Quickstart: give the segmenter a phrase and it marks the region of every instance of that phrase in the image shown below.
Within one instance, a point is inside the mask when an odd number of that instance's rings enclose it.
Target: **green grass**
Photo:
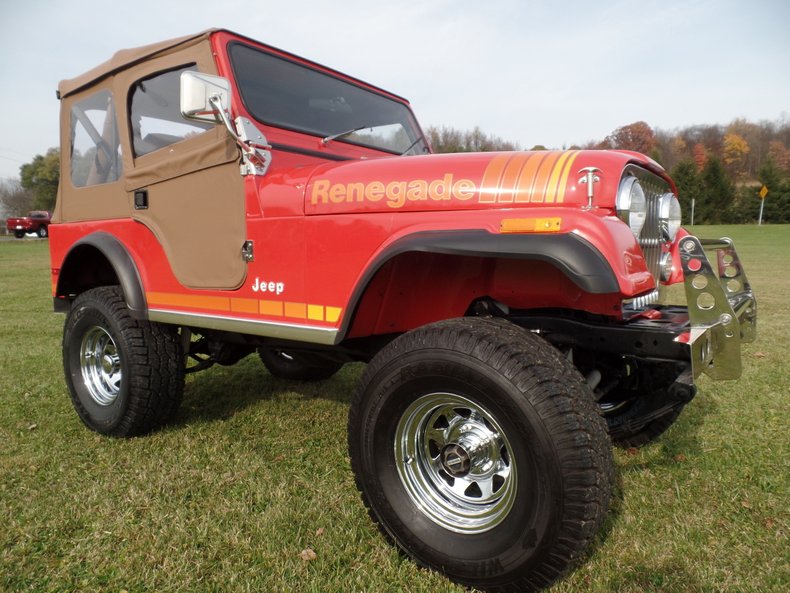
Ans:
[[[345,427],[349,399],[362,367],[350,364],[331,380],[317,385],[291,384],[271,378],[253,356],[230,368],[216,367],[188,379],[184,404],[173,426],[144,438],[118,440],[101,437],[84,428],[71,407],[62,376],[60,341],[63,317],[50,311],[47,243],[34,240],[0,242],[0,591],[230,591],[285,592],[462,591],[437,574],[420,569],[389,545],[369,521],[355,489],[346,452]],[[790,298],[790,226],[698,228],[700,236],[733,236],[761,305],[758,342],[744,347],[745,373],[738,382],[700,381],[700,392],[671,430],[654,444],[638,451],[618,451],[616,457],[622,483],[605,536],[587,563],[553,588],[553,592],[760,592],[785,590],[790,579],[788,535],[788,413]],[[317,559],[306,563],[298,554],[311,546]]]

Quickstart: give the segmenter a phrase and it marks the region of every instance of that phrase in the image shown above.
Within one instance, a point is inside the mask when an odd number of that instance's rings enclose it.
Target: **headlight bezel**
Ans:
[[[661,196],[659,203],[659,222],[661,235],[665,242],[670,243],[674,242],[676,236],[681,227],[682,219],[681,205],[675,193],[667,192]]]
[[[615,204],[618,217],[629,226],[634,236],[638,238],[645,224],[647,216],[647,198],[645,192],[638,179],[635,175],[627,175],[621,181],[618,191]]]

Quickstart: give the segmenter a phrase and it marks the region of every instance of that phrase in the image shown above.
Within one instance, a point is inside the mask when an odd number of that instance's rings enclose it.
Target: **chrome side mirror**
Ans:
[[[248,120],[241,116],[232,121],[230,112],[231,96],[231,85],[227,79],[217,76],[190,71],[186,71],[181,73],[180,84],[180,110],[183,117],[192,120],[219,124],[223,124],[241,149],[242,153],[241,174],[246,175],[265,175],[271,161],[270,147],[264,135]]]
[[[231,89],[230,82],[222,77],[191,71],[186,71],[181,74],[180,83],[180,106],[181,114],[187,119],[218,124],[225,123],[229,120],[229,113],[231,98]]]

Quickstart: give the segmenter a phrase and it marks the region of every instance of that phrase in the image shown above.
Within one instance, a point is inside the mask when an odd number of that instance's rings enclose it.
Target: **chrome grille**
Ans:
[[[659,218],[660,199],[663,194],[671,191],[671,187],[666,181],[654,174],[638,166],[630,165],[624,170],[624,176],[631,175],[637,177],[645,194],[647,206],[647,213],[644,225],[639,236],[639,241],[648,269],[653,276],[657,287],[660,286],[661,274],[662,239]],[[659,301],[659,290],[656,288],[653,292],[634,299],[630,304],[635,308],[640,308]]]

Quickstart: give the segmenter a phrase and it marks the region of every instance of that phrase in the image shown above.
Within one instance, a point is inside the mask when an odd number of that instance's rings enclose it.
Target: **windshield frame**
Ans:
[[[302,59],[293,59],[286,55],[238,40],[231,40],[226,47],[226,53],[241,104],[254,119],[264,125],[314,137],[322,140],[336,134],[341,134],[330,141],[343,143],[393,155],[400,155],[408,153],[420,154],[419,148],[421,144],[425,153],[430,152],[430,145],[407,101],[368,84],[324,68]],[[334,127],[328,125],[318,130],[318,124],[311,127],[302,125],[297,122],[289,122],[284,118],[272,117],[265,112],[265,106],[260,99],[255,100],[249,96],[252,92],[248,86],[250,76],[247,69],[242,70],[236,53],[240,48],[261,55],[286,69],[292,69],[296,72],[302,71],[305,77],[315,77],[316,82],[322,78],[327,81],[332,81],[341,88],[344,84],[352,93],[362,93],[368,100],[381,101],[381,105],[400,113],[399,120],[385,124],[366,121],[357,121],[359,129],[400,124],[407,140],[402,148],[384,146],[362,141],[353,134],[344,135],[353,125],[342,124],[338,121]]]

